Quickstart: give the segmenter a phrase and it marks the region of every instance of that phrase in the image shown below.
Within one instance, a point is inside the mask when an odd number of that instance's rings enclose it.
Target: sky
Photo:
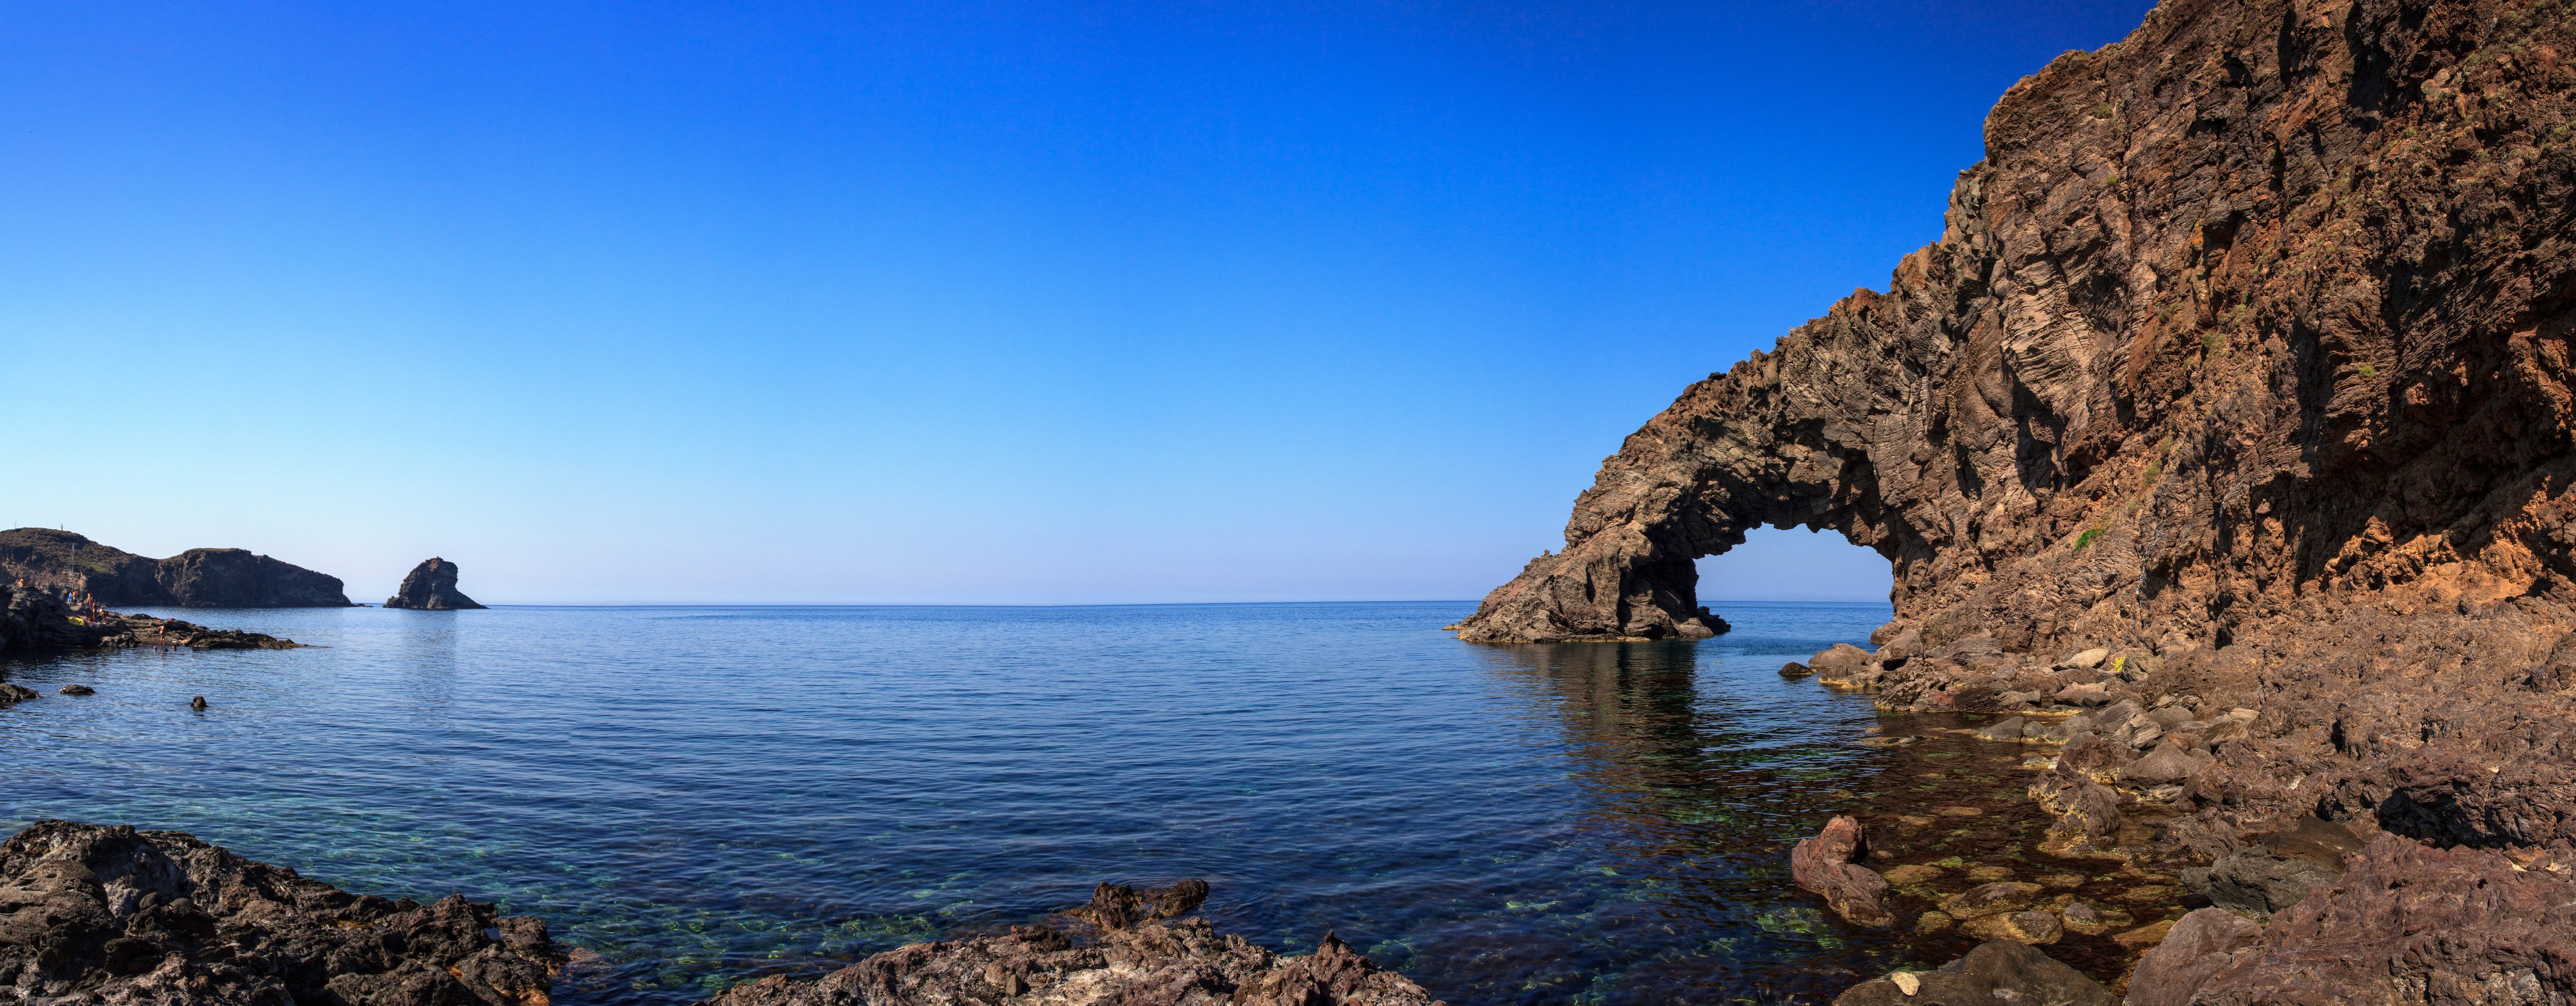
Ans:
[[[12,435],[0,526],[61,526],[151,557],[203,546],[245,547],[339,576],[370,602],[432,554],[459,562],[465,591],[489,603],[1105,603],[1476,598],[1561,541],[1569,504],[1626,435],[1679,394],[1860,287],[1882,288],[1900,255],[1937,237],[1950,184],[1981,156],[1980,121],[2000,92],[2062,51],[2117,41],[2149,5],[2125,2],[1531,3],[1348,2],[344,3],[43,1],[0,6],[0,349]],[[1831,534],[1772,531],[1702,565],[1711,599],[1885,599],[1887,564]]]

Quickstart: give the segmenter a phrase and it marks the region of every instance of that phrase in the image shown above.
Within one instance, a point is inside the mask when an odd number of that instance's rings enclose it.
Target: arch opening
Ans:
[[[1744,541],[1720,554],[1701,556],[1695,560],[1697,604],[1705,605],[1730,602],[1889,602],[1894,585],[1892,564],[1874,549],[1852,543],[1839,532],[1829,530],[1783,529],[1759,526],[1746,530]]]

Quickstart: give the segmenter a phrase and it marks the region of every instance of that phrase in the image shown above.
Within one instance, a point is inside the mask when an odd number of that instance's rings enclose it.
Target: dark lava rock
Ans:
[[[208,708],[208,704],[206,700],[203,696],[197,696],[192,698],[189,704],[191,709],[197,711],[203,711]]]
[[[1394,972],[1382,970],[1329,933],[1310,956],[1281,957],[1237,936],[1216,934],[1201,918],[1158,921],[1205,898],[1205,883],[1190,881],[1167,889],[1140,892],[1123,885],[1103,885],[1077,917],[1105,917],[1129,924],[1098,929],[1079,942],[1072,933],[1048,927],[1015,926],[1007,934],[902,946],[814,980],[772,976],[732,987],[702,1006],[917,1006],[970,1003],[1003,1006],[1438,1006],[1423,989]]]
[[[11,684],[0,683],[0,707],[4,707],[25,701],[33,700],[41,697],[34,690]]]
[[[1791,661],[1784,664],[1778,671],[1779,675],[1790,678],[1795,678],[1811,676],[1815,673],[1808,665],[1795,661]]]
[[[58,694],[70,696],[88,696],[96,694],[93,688],[82,685],[75,684],[64,686],[58,690]]]
[[[1918,985],[1910,994],[1897,979],[1880,978],[1851,987],[1834,1000],[1834,1006],[1996,1006],[2007,1003],[2023,1006],[2115,1006],[2119,1001],[2106,988],[2067,965],[2017,940],[1997,939],[1983,943],[1965,955],[1930,971],[1911,974]]]
[[[350,894],[287,870],[246,860],[184,833],[40,820],[0,846],[0,996],[27,1003],[105,1003],[171,1006],[194,1003],[360,1006],[547,1006],[552,975],[566,962],[538,918],[498,916],[493,906],[452,896],[430,905]]]
[[[1868,853],[1863,825],[1851,816],[1835,816],[1818,835],[1797,841],[1790,854],[1793,882],[1801,888],[1824,895],[1829,907],[1848,921],[1865,926],[1886,926],[1896,921],[1880,900],[1890,885],[1879,873],[1851,861]]]
[[[80,535],[51,529],[22,528],[0,532],[0,580],[27,582],[30,586],[54,592],[82,590],[106,606],[271,607],[351,607],[339,579],[241,549],[197,549],[157,561],[93,542]]]
[[[432,610],[485,609],[484,605],[475,602],[457,589],[458,566],[441,558],[434,557],[419,564],[405,578],[395,595],[384,603],[385,608]]]

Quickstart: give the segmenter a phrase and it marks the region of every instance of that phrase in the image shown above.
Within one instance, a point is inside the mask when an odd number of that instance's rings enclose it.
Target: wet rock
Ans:
[[[73,684],[64,686],[58,690],[58,694],[69,696],[89,696],[95,694],[95,690],[86,685]]]
[[[1962,923],[1962,931],[1981,939],[2007,939],[2026,944],[2043,945],[2056,942],[2064,933],[2064,926],[2057,915],[2044,910],[2025,910],[1970,919]]]
[[[0,974],[13,976],[18,991],[34,1001],[151,1004],[220,1003],[342,1003],[360,1006],[546,1006],[553,974],[565,963],[540,919],[499,916],[493,906],[452,896],[430,905],[346,893],[281,868],[249,861],[181,833],[41,820],[0,845]]]
[[[2074,901],[2060,909],[2059,913],[2063,926],[2070,931],[2086,935],[2098,935],[2129,924],[2133,921],[2127,913],[2103,910],[2081,901]]]
[[[2036,881],[2048,888],[2072,890],[2083,886],[2088,879],[2083,875],[2074,873],[2055,873],[2039,876]]]
[[[1875,979],[1849,988],[1834,1000],[1834,1006],[1930,1006],[1949,1003],[1964,1006],[2005,1003],[2057,1006],[2114,1006],[2118,1002],[2105,988],[2070,967],[2019,941],[1998,939],[1983,943],[1963,957],[1930,971],[1911,973],[1920,986],[1910,994],[1888,978]]]
[[[1801,888],[1823,895],[1829,907],[1848,921],[1865,926],[1884,926],[1896,921],[1880,902],[1889,882],[1874,871],[1850,861],[1867,853],[1866,834],[1860,822],[1849,816],[1835,816],[1817,836],[1800,840],[1791,851],[1792,880]]]
[[[1968,920],[2022,910],[2031,906],[2042,889],[2037,883],[1999,881],[1984,884],[1966,891],[1943,898],[1940,903],[1940,909],[1954,918]]]
[[[1856,668],[1870,662],[1872,658],[1869,652],[1847,643],[1839,643],[1814,655],[1807,662],[1808,666],[1820,672],[1828,670]]]
[[[189,705],[192,710],[199,711],[205,711],[208,707],[208,703],[204,696],[196,696],[191,699]]]
[[[2164,920],[2113,935],[2113,940],[2121,946],[2134,950],[2141,950],[2158,944],[2175,925],[2175,920]]]
[[[1939,867],[1926,864],[1910,864],[1894,867],[1883,872],[1883,876],[1889,883],[1901,886],[1910,886],[1924,883],[1944,875],[1945,871]]]
[[[1311,955],[1282,957],[1236,936],[1216,934],[1204,919],[1189,918],[1100,932],[1095,940],[1079,945],[1067,933],[1046,927],[1018,926],[1006,934],[906,946],[873,956],[820,978],[799,980],[777,975],[737,985],[705,1001],[701,1006],[900,1006],[973,1003],[988,1006],[1145,1006],[1149,1004],[1226,1004],[1230,1006],[1438,1006],[1419,986],[1393,972],[1382,969],[1329,933]]]
[[[1103,930],[1124,930],[1146,922],[1179,917],[1197,909],[1210,891],[1207,882],[1196,879],[1186,879],[1164,888],[1140,890],[1132,886],[1104,883],[1096,885],[1091,902],[1072,913]]]
[[[2203,908],[2190,913],[2174,924],[2166,936],[2139,959],[2128,985],[2125,1006],[2190,1006],[2195,991],[2212,976],[2232,964],[2239,953],[2257,939],[2263,927],[2219,908]]]
[[[2131,749],[2126,745],[2094,733],[2080,733],[2066,742],[2059,752],[2057,763],[2099,781],[2110,781],[2120,778],[2120,774],[2134,758]]]
[[[1976,734],[1980,739],[1991,741],[2017,741],[2021,740],[2028,725],[2027,721],[2016,716],[1988,725],[1978,730]]]
[[[471,610],[486,608],[465,595],[457,589],[458,566],[441,558],[434,557],[420,563],[405,578],[395,594],[383,604],[387,608],[427,610]]]
[[[40,695],[34,690],[11,684],[0,683],[0,708],[26,701],[37,699]]]
[[[1990,882],[2010,879],[2015,874],[2011,868],[2000,866],[1984,865],[1970,868],[1967,872],[1970,879],[1980,882]]]
[[[1795,678],[1811,676],[1815,673],[1807,664],[1791,661],[1783,665],[1778,672],[1782,677]]]
[[[1956,925],[1957,920],[1946,913],[1936,910],[1926,912],[1919,916],[1914,931],[1920,934],[1934,934],[1948,931]]]

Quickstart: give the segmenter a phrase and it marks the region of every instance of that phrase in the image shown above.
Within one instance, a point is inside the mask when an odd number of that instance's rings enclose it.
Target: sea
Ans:
[[[906,943],[1002,930],[1087,901],[1094,884],[1208,880],[1212,923],[1283,953],[1307,952],[1329,932],[1455,1005],[1824,1001],[1854,981],[1925,961],[1903,932],[1844,926],[1788,881],[1789,845],[1860,801],[1965,782],[1911,783],[1940,745],[1872,745],[1892,729],[1867,700],[1780,675],[1781,664],[1866,635],[1891,615],[1886,604],[1712,604],[1735,630],[1712,641],[1474,646],[1440,630],[1473,610],[1464,602],[1040,607],[510,607],[460,613],[383,609],[154,612],[314,643],[285,651],[125,651],[0,662],[0,674],[45,696],[0,712],[0,829],[51,817],[179,830],[353,891],[427,901],[453,892],[543,918],[584,960],[558,989],[557,1003],[680,1006],[752,976],[819,973]]]

